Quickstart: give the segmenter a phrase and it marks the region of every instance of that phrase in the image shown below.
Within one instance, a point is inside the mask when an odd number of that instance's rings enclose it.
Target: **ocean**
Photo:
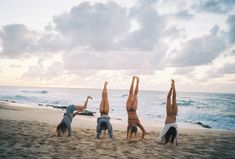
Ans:
[[[201,124],[209,126],[213,129],[231,130],[235,132],[235,94],[223,93],[211,93],[177,92],[177,99],[178,109],[177,122],[182,123],[198,124],[200,122]],[[88,104],[87,110],[94,112],[99,117],[99,108],[102,89],[92,89],[70,88],[46,88],[24,87],[8,87],[2,86],[0,89],[0,101],[26,104],[35,107],[53,108],[58,109],[58,107],[63,107],[72,104],[83,104],[88,94],[94,98]],[[167,92],[159,91],[150,91],[140,90],[138,97],[138,106],[137,113],[140,119],[143,120],[155,122],[160,122],[164,123],[165,115],[165,108]],[[126,103],[128,95],[128,90],[108,90],[108,95],[110,107],[110,117],[122,120],[127,120]]]

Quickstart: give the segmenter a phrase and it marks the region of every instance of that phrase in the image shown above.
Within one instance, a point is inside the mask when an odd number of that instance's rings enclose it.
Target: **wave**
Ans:
[[[189,106],[194,104],[196,102],[192,100],[177,100],[177,104],[181,106]]]
[[[43,90],[35,91],[23,90],[22,92],[26,93],[30,93],[43,94],[47,94],[49,92],[47,90]]]
[[[177,100],[177,104],[180,106],[188,106],[193,105],[197,102],[196,101],[190,100]],[[167,102],[162,102],[161,105],[165,105],[166,103]],[[204,105],[202,103],[199,104]]]
[[[235,130],[235,125],[234,127],[235,119],[233,114],[224,115],[204,113],[199,113],[195,112],[193,113],[187,114],[187,117],[185,118],[181,118],[182,121],[186,119],[189,121],[191,121],[196,124],[203,126],[210,126],[211,128],[215,128],[231,130]]]
[[[235,120],[235,114],[227,114],[229,115],[224,115],[224,117],[234,118]]]
[[[189,122],[193,123],[200,122],[205,125],[208,125],[212,128],[232,130],[235,130],[235,103],[234,96],[235,95],[226,94],[223,96],[215,94],[189,93],[185,93],[182,95],[178,94],[177,98],[177,102],[179,107],[178,117],[177,115],[177,121],[182,122]],[[55,88],[57,89],[45,88],[30,88],[24,87],[18,88],[6,88],[2,89],[0,88],[0,101],[1,101],[32,104],[34,106],[47,108],[64,109],[71,103],[83,102],[85,97],[88,93],[93,95],[94,100],[89,103],[89,107],[92,111],[99,112],[100,96],[100,90],[63,89]],[[163,121],[165,117],[165,109],[166,101],[165,94],[160,93],[156,92],[154,93],[144,92],[139,98],[139,102],[140,107],[138,109],[139,116],[145,119],[152,121]],[[125,121],[127,117],[125,107],[119,105],[124,105],[127,99],[123,99],[129,95],[125,92],[127,91],[114,90],[110,94],[110,103],[112,111],[110,111],[110,115],[114,118],[120,118]]]

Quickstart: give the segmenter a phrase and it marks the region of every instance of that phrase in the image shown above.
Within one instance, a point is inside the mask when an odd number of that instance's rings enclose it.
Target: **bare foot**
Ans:
[[[90,96],[87,96],[88,99],[94,99]]]
[[[107,83],[109,82],[105,81],[105,86],[109,84]]]
[[[132,82],[134,82],[135,78],[135,76],[132,77]]]
[[[138,82],[139,82],[139,78],[140,77],[136,76],[135,77],[137,81]]]
[[[171,82],[171,88],[174,89],[175,87],[175,82],[172,78],[171,80],[172,84]]]

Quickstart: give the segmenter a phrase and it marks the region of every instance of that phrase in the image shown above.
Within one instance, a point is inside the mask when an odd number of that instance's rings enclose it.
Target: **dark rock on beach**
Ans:
[[[212,128],[208,125],[204,124],[200,122],[196,122],[195,124],[197,124],[205,128]]]
[[[77,115],[79,115],[92,116],[94,116],[93,112],[86,110],[84,110]]]

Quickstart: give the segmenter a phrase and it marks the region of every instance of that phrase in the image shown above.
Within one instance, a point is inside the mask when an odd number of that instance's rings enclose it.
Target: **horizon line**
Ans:
[[[54,88],[69,89],[89,89],[98,90],[102,90],[102,88],[90,88],[86,87],[88,88],[84,87],[73,87],[57,86],[27,86],[11,85],[0,85],[0,87],[22,87],[37,88]],[[223,94],[235,94],[235,92],[218,92],[202,91],[198,92],[200,91],[183,91],[181,90],[176,92],[185,93],[208,93]],[[149,91],[164,92],[168,92],[168,90],[160,90],[146,89],[142,89],[138,91]],[[111,90],[130,90],[128,89],[124,89],[112,88],[108,89]]]

